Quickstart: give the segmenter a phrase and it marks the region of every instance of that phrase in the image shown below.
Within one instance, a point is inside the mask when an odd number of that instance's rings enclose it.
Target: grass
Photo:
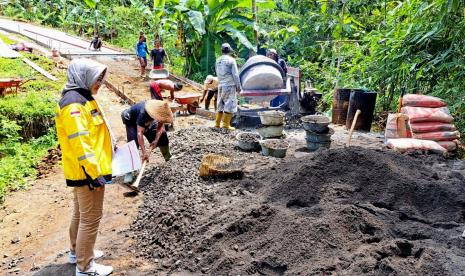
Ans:
[[[13,43],[17,42],[11,39],[6,35],[2,34],[0,34],[0,39],[5,43],[8,45],[15,44]]]
[[[0,98],[0,203],[4,200],[8,192],[28,187],[28,182],[36,176],[37,166],[49,149],[57,146],[56,137],[53,121],[57,100],[66,78],[63,72],[53,73],[59,80],[55,82],[46,78],[19,59],[10,59],[0,58],[0,78],[36,78],[24,84],[17,95],[10,95]],[[34,53],[32,54],[22,53],[23,57],[27,57],[44,69],[50,72],[54,70],[54,62],[43,56]],[[7,43],[15,43],[3,35],[0,35],[0,39]]]

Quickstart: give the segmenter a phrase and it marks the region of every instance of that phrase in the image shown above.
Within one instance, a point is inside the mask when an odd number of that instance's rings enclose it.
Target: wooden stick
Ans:
[[[52,75],[46,71],[30,60],[26,58],[23,58],[23,61],[29,65],[34,69],[49,79],[53,81],[57,81],[57,78]]]
[[[356,112],[356,113],[353,120],[349,134],[348,140],[347,142],[347,146],[350,146],[351,141],[353,132],[358,118],[361,113],[361,110],[358,109]]]
[[[147,161],[144,161],[139,172],[138,176],[136,180],[131,186],[131,188],[134,188],[134,190],[139,190],[139,188],[138,188],[142,177],[145,170],[146,164],[147,166]]]

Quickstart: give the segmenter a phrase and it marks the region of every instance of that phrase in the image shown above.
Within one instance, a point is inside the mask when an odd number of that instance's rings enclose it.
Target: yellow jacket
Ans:
[[[65,92],[58,105],[56,116],[56,125],[58,140],[61,148],[62,156],[62,160],[67,186],[82,186],[89,185],[90,188],[97,187],[111,180],[112,168],[112,144],[110,134],[105,122],[96,102],[88,90],[84,89],[78,89]]]

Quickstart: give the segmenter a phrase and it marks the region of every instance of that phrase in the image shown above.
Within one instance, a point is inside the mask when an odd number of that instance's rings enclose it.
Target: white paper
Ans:
[[[112,164],[112,176],[121,176],[127,173],[139,170],[141,167],[141,160],[138,149],[134,141],[131,141],[122,146],[117,148],[117,150],[113,153]]]

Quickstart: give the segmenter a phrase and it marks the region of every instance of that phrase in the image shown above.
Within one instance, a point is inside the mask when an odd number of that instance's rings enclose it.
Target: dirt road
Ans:
[[[1,257],[0,274],[16,273],[20,275],[71,275],[75,267],[67,264],[68,236],[67,232],[72,208],[72,190],[66,187],[61,168],[55,165],[49,175],[44,178],[31,182],[32,187],[28,190],[12,193],[7,199],[0,211],[0,237]],[[116,183],[107,186],[104,213],[96,246],[107,253],[102,262],[113,265],[116,271],[115,275],[141,275],[151,270],[151,265],[136,258],[137,254],[130,249],[131,243],[126,230],[132,221],[142,200],[142,196],[132,198],[122,196],[128,190]],[[125,130],[120,118],[121,111],[127,106],[121,104],[119,98],[107,89],[103,89],[97,97],[108,118],[119,143],[125,141]]]

